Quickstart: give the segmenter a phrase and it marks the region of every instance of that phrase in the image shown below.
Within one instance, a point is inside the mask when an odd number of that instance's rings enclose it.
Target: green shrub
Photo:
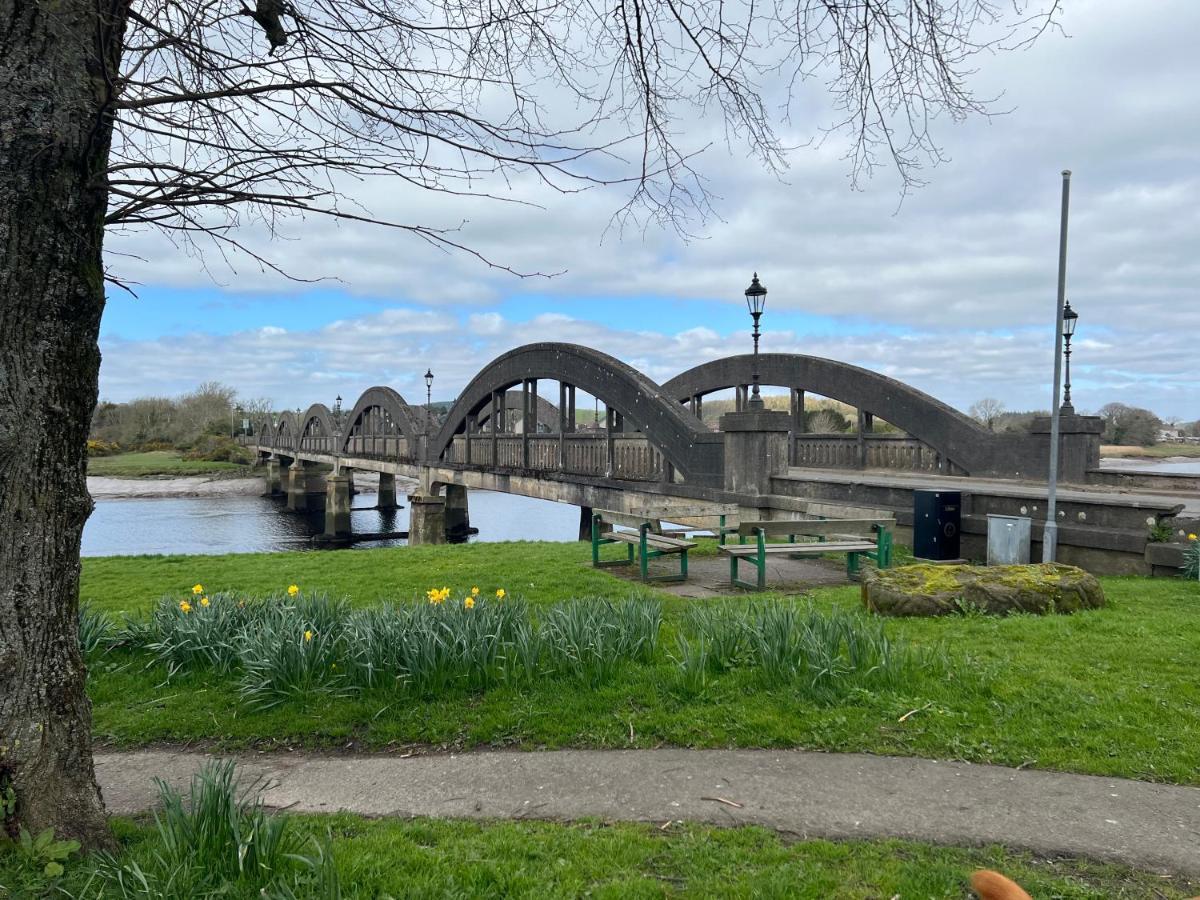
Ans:
[[[736,605],[728,601],[711,603],[700,603],[688,607],[683,618],[683,628],[705,643],[707,666],[714,672],[721,673],[742,664],[747,656],[750,631],[745,604],[739,601]]]
[[[706,636],[700,635],[689,639],[682,631],[676,634],[678,656],[672,657],[678,668],[678,685],[682,693],[688,696],[694,696],[702,692],[708,684],[711,661],[711,652],[709,640]]]
[[[251,456],[247,450],[239,445],[226,434],[217,435],[205,434],[197,438],[190,446],[183,455],[184,460],[240,463],[245,464],[251,462]]]
[[[349,606],[344,600],[333,600],[323,595],[301,595],[291,602],[269,600],[244,606],[246,610],[253,610],[250,619],[235,639],[234,645],[242,670],[240,693],[246,701],[259,708],[270,708],[289,699],[301,699],[314,693],[347,694],[351,688],[346,679],[344,666],[339,670],[343,640],[349,620]]]
[[[187,798],[165,783],[158,781],[161,810],[156,812],[152,854],[122,860],[105,854],[98,859],[94,876],[83,895],[153,900],[229,897],[340,897],[340,886],[327,843],[308,842],[296,832],[285,815],[269,815],[262,806],[258,781],[240,789],[233,761],[210,761],[192,780]]]
[[[87,442],[87,453],[88,457],[100,457],[109,456],[121,453],[122,449],[119,444],[113,441],[108,441],[96,439],[89,439]]]
[[[107,651],[113,639],[112,623],[104,613],[96,611],[87,601],[79,603],[78,615],[80,648],[85,660],[93,660]]]
[[[238,660],[238,637],[249,627],[264,616],[266,605],[265,601],[245,601],[231,594],[220,593],[212,596],[192,595],[181,600],[173,597],[162,597],[152,612],[148,623],[142,624],[137,619],[127,623],[123,631],[124,642],[134,646],[140,646],[151,654],[156,662],[167,667],[168,678],[202,669],[212,669],[221,673],[229,672]]]
[[[1200,540],[1190,539],[1183,552],[1184,562],[1181,571],[1184,578],[1195,580],[1200,580]]]
[[[545,652],[550,665],[557,670],[581,680],[591,688],[611,680],[625,660],[651,660],[657,643],[662,614],[660,602],[651,599],[636,598],[615,603],[608,599],[571,600],[557,605],[548,610],[541,624]]]

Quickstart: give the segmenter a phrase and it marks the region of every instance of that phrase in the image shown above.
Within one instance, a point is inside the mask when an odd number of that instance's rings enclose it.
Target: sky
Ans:
[[[313,218],[291,220],[278,238],[246,229],[245,243],[309,284],[289,281],[244,258],[197,258],[150,231],[107,238],[108,263],[138,295],[111,288],[101,331],[101,398],[114,401],[184,393],[203,381],[221,380],[248,398],[268,398],[281,410],[344,397],[347,406],[371,384],[389,384],[414,403],[423,400],[425,368],[435,372],[434,399],[451,399],[489,360],[512,347],[544,339],[580,343],[612,354],[660,382],[702,361],[751,349],[743,291],[756,271],[769,289],[761,349],[830,357],[897,377],[965,411],[977,399],[993,396],[1014,411],[1050,407],[1061,169],[1072,169],[1067,296],[1080,315],[1072,362],[1075,406],[1085,412],[1117,400],[1181,420],[1200,419],[1197,353],[1200,336],[1200,66],[1200,4],[1192,0],[1064,0],[1061,33],[1049,32],[1030,49],[981,57],[971,85],[980,96],[995,97],[994,116],[933,123],[946,161],[921,173],[926,184],[902,196],[895,174],[884,172],[854,188],[837,139],[813,142],[831,115],[819,82],[801,85],[810,95],[780,134],[792,150],[784,173],[765,172],[735,141],[718,140],[694,163],[707,180],[716,213],[688,238],[656,228],[618,234],[610,219],[626,198],[618,187],[558,196],[521,177],[499,187],[527,205],[430,195],[377,179],[354,186],[351,194],[377,216],[455,228],[459,240],[518,271],[556,274],[523,279],[385,228]],[[703,147],[714,125],[701,116],[683,138]]]

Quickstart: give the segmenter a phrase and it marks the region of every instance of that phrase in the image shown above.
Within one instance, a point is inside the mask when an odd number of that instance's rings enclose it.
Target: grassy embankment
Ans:
[[[1161,459],[1177,457],[1190,458],[1200,458],[1200,444],[1177,444],[1167,443],[1143,447],[1132,446],[1102,445],[1101,450],[1101,456],[1108,458],[1140,458]]]
[[[90,684],[97,737],[109,745],[132,746],[161,742],[197,742],[224,749],[281,746],[381,749],[410,744],[467,747],[785,746],[926,756],[1200,784],[1200,681],[1195,677],[1194,622],[1200,607],[1200,587],[1172,579],[1104,578],[1109,608],[1067,616],[988,618],[972,616],[886,622],[887,636],[922,646],[943,645],[951,662],[947,676],[917,676],[899,690],[864,691],[818,703],[787,685],[765,685],[748,672],[735,670],[715,677],[699,692],[683,690],[673,655],[684,609],[702,602],[664,596],[665,623],[653,662],[625,664],[618,676],[592,689],[563,678],[541,678],[526,686],[498,686],[481,693],[455,689],[432,700],[373,690],[340,699],[320,694],[260,712],[240,699],[236,674],[168,677],[143,656],[115,650],[94,666]],[[587,545],[518,543],[367,551],[85,559],[81,596],[107,612],[146,612],[164,593],[181,600],[196,581],[210,592],[229,590],[263,597],[291,584],[348,598],[357,606],[417,597],[432,586],[503,588],[526,597],[533,608],[571,597],[627,597],[643,588],[587,566]],[[858,608],[858,587],[846,586],[815,591],[814,601],[822,610]]]
[[[1186,883],[1111,865],[1069,860],[1043,860],[1001,848],[957,849],[900,841],[861,842],[791,841],[761,828],[724,829],[676,824],[664,832],[654,825],[555,824],[530,822],[472,822],[429,820],[365,819],[341,815],[295,817],[299,830],[322,841],[329,834],[342,892],[348,898],[427,897],[782,897],[838,900],[888,897],[961,898],[967,894],[967,878],[975,868],[997,868],[1017,879],[1037,897],[1107,900],[1118,897],[1181,898],[1190,894]],[[158,849],[150,828],[120,819],[115,824],[124,849],[122,861],[149,868]],[[66,879],[58,884],[70,896],[95,896],[82,891],[90,873],[89,861],[69,861]],[[39,896],[20,892],[21,875],[0,856],[0,897],[6,885],[17,886],[11,896]]]
[[[249,473],[247,465],[224,461],[186,460],[177,451],[148,451],[123,453],[110,456],[91,457],[88,461],[88,475],[121,478],[145,478],[175,476],[179,477],[197,475],[232,475]]]

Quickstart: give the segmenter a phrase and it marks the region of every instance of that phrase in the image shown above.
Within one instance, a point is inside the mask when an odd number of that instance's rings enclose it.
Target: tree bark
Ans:
[[[0,786],[14,789],[17,805],[4,819],[5,830],[55,828],[56,835],[94,847],[111,844],[91,755],[91,706],[85,690],[86,672],[79,648],[77,618],[81,531],[92,506],[86,487],[86,438],[96,399],[100,357],[97,339],[104,298],[102,239],[107,194],[104,175],[113,127],[107,108],[119,58],[126,9],[123,0],[0,0]]]

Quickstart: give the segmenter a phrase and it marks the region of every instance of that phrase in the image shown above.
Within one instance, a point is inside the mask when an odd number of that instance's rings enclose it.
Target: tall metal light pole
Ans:
[[[1051,413],[1050,454],[1046,519],[1043,535],[1043,562],[1054,562],[1056,557],[1057,535],[1057,519],[1056,498],[1059,461],[1060,409],[1060,395],[1063,355],[1066,267],[1069,200],[1071,172],[1063,169],[1057,295],[1056,299],[1054,373]]]
[[[747,406],[752,409],[761,409],[764,405],[760,393],[759,348],[760,332],[759,328],[761,316],[765,307],[767,289],[760,282],[755,271],[750,285],[745,292],[747,306],[753,320],[753,361],[752,378],[753,382],[752,393]]]

